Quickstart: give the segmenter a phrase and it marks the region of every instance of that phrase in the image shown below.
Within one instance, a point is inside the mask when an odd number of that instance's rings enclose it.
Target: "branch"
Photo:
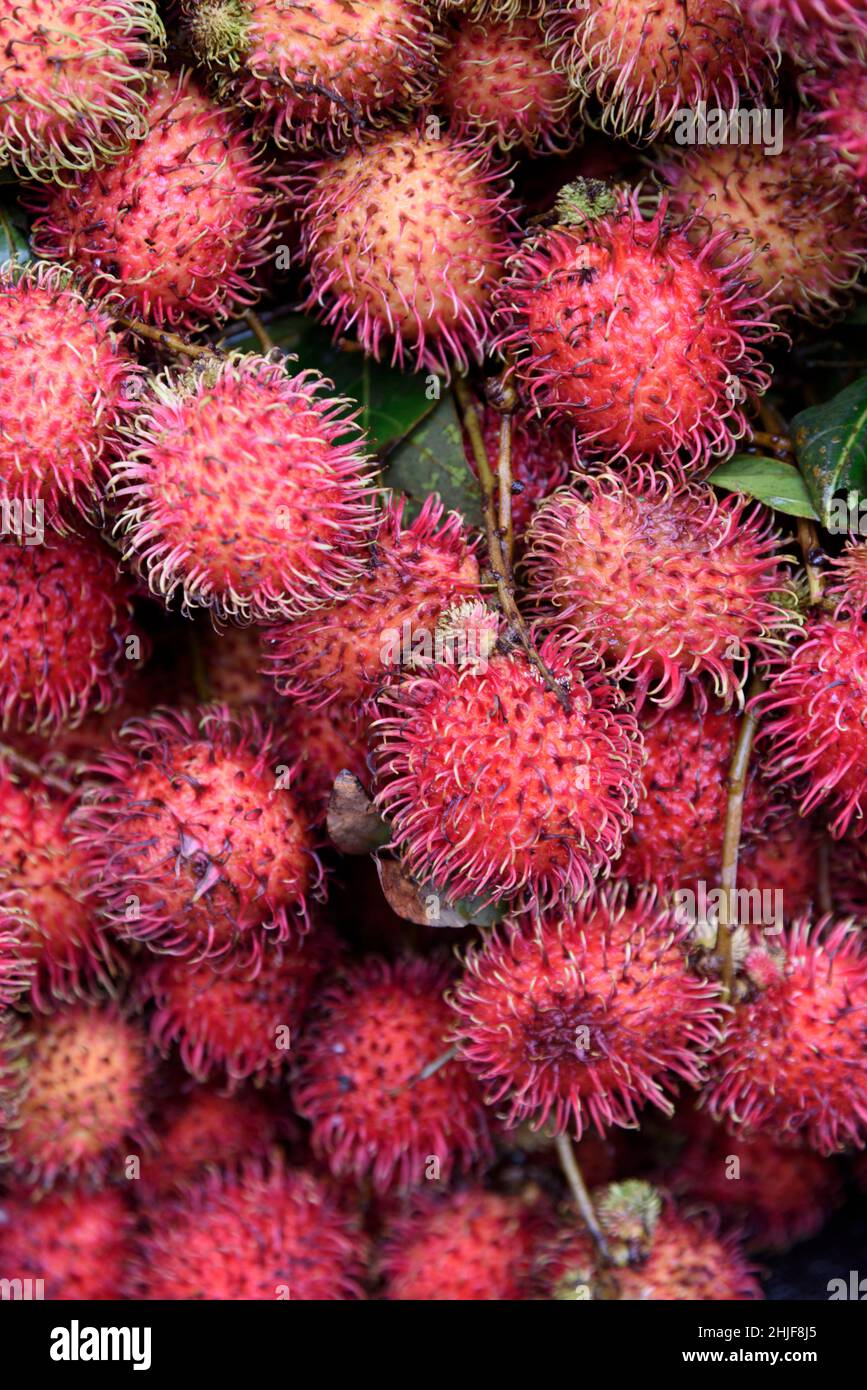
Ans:
[[[821,546],[817,529],[814,523],[807,518],[798,518],[797,523],[798,537],[803,555],[809,588],[810,605],[821,606],[824,600],[824,577],[820,566],[824,558],[824,552]]]
[[[601,1258],[606,1262],[610,1258],[606,1240],[598,1221],[592,1201],[581,1172],[569,1135],[564,1133],[556,1137],[555,1143],[560,1163],[570,1189],[575,1204],[592,1237]]]
[[[753,442],[769,449],[776,454],[781,455],[788,459],[794,457],[794,447],[791,439],[788,435],[758,430],[753,430]]]
[[[220,355],[219,350],[213,346],[202,346],[188,343],[178,335],[146,324],[141,321],[118,315],[114,321],[130,332],[157,344],[170,353],[192,357],[211,357]]]
[[[746,710],[743,716],[738,739],[728,777],[728,798],[720,884],[723,894],[717,948],[722,958],[722,980],[726,1002],[730,1001],[733,993],[734,973],[732,920],[733,896],[737,886],[737,876],[745,794],[750,760],[759,719],[750,707],[752,700],[766,688],[764,678],[755,671],[750,684]]]
[[[259,343],[263,353],[267,354],[275,348],[275,344],[259,316],[252,311],[248,311],[243,314],[243,319]]]
[[[512,414],[505,414],[501,417],[498,469],[499,501],[499,530],[506,572],[511,580],[513,568],[514,538],[512,510]]]

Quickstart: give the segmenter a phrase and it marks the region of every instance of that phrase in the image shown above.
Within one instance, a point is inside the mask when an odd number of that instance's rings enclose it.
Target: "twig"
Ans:
[[[569,1135],[564,1133],[556,1137],[555,1143],[560,1163],[576,1206],[594,1241],[601,1257],[606,1261],[610,1258],[606,1240],[598,1221],[591,1198],[583,1178]]]
[[[130,332],[156,343],[170,353],[192,357],[211,357],[219,354],[219,350],[212,346],[202,346],[188,343],[178,335],[146,324],[140,321],[122,316],[117,316],[115,321]]]
[[[0,761],[5,761],[14,769],[24,773],[61,792],[65,795],[73,795],[77,792],[73,784],[57,775],[43,768],[37,763],[6,744],[0,744]]]
[[[458,1047],[454,1045],[420,1070],[401,1086],[391,1090],[388,1095],[395,1096],[401,1094],[410,1089],[417,1084],[433,1076],[443,1067],[458,1056]]]
[[[750,685],[746,709],[742,719],[738,740],[728,777],[728,797],[720,884],[723,894],[717,947],[722,959],[722,980],[726,1002],[732,999],[734,979],[733,938],[732,925],[734,895],[737,885],[738,864],[748,770],[759,718],[751,707],[752,702],[766,687],[764,679],[759,672],[754,672]]]
[[[263,353],[267,354],[275,348],[275,344],[259,316],[252,311],[246,311],[243,315],[244,320],[259,343]]]
[[[512,414],[505,414],[501,417],[498,468],[499,502],[499,530],[506,572],[511,582],[513,567],[514,539],[512,508]]]
[[[759,430],[753,430],[753,441],[761,446],[769,449],[776,454],[790,458],[794,456],[794,448],[791,438],[787,435],[767,432]]]
[[[807,518],[798,518],[797,524],[798,536],[803,555],[808,582],[810,603],[813,607],[821,605],[824,599],[824,579],[817,560],[824,555],[815,524]]]
[[[567,713],[571,713],[571,703],[566,689],[556,679],[537,652],[524,619],[518,608],[512,587],[506,548],[498,523],[499,519],[495,499],[495,481],[488,458],[477,409],[465,381],[459,377],[454,382],[454,390],[477,465],[482,495],[486,534],[491,567],[495,578],[498,600],[512,632],[531,663],[539,673],[548,689],[554,693]]]

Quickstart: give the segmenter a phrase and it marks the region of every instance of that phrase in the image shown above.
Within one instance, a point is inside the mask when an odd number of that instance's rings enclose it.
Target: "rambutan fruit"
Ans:
[[[99,519],[98,499],[107,478],[110,444],[123,417],[123,403],[133,398],[139,386],[138,369],[124,349],[109,317],[80,294],[66,268],[36,262],[22,268],[9,263],[0,268],[0,340],[6,345],[0,368],[0,412],[4,421],[0,450],[0,499],[42,506],[44,521],[59,527],[61,502],[68,501],[93,519]]]
[[[370,956],[324,985],[301,1041],[293,1087],[295,1110],[312,1124],[313,1151],[323,1157],[336,1177],[352,1176],[357,1183],[370,1174],[376,1190],[419,1186],[427,1176],[447,1182],[451,1175],[491,1156],[487,1119],[479,1088],[462,1061],[447,1059],[427,1076],[425,1072],[448,1052],[451,1012],[443,996],[453,973],[436,960],[407,958],[392,964]]]
[[[85,882],[104,918],[122,938],[143,942],[159,953],[217,961],[240,969],[258,961],[266,937],[278,942],[308,930],[308,898],[321,890],[322,872],[303,813],[291,789],[291,770],[271,729],[251,710],[233,713],[225,707],[213,706],[194,711],[158,711],[148,718],[130,721],[92,770],[94,774],[73,817],[74,839],[85,860]]]
[[[241,1175],[212,1172],[200,1183],[151,1211],[150,1232],[142,1239],[133,1265],[130,1294],[140,1300],[254,1300],[329,1301],[361,1298],[366,1246],[355,1219],[343,1212],[321,1182],[305,1170],[249,1162]]]
[[[201,1182],[207,1171],[218,1166],[224,1172],[240,1170],[247,1159],[265,1160],[278,1138],[277,1118],[257,1093],[225,1094],[208,1087],[196,1086],[194,1090],[163,1109],[156,1139],[156,1153],[143,1164],[142,1182],[148,1201],[184,1190],[186,1185]]]
[[[826,596],[836,607],[837,616],[861,617],[867,609],[867,545],[860,538],[849,541],[840,555],[829,559],[826,589]]]
[[[0,1163],[7,1160],[10,1137],[17,1118],[23,1092],[29,1036],[25,1031],[23,1018],[17,1011],[9,1007],[0,1007]]]
[[[32,926],[20,908],[21,896],[5,889],[0,875],[0,1010],[15,1001],[30,987],[34,971],[34,964],[26,946]]]
[[[819,891],[820,839],[815,826],[808,820],[796,814],[793,808],[785,803],[773,806],[770,818],[760,835],[750,837],[742,844],[738,862],[738,887],[750,892],[758,889],[762,894],[779,895],[762,901],[779,902],[782,909],[781,918],[787,922],[809,913],[817,900]]]
[[[716,884],[721,866],[728,796],[727,781],[739,731],[739,721],[732,713],[699,709],[688,699],[672,709],[645,719],[641,725],[646,755],[642,794],[624,840],[624,850],[615,872],[635,884],[654,884],[664,891],[701,880]],[[745,794],[743,826],[744,844],[765,831],[770,813],[770,793],[750,769]]]
[[[861,45],[852,53],[847,55],[842,65],[827,72],[812,72],[803,79],[802,89],[810,105],[805,117],[814,139],[827,150],[839,172],[858,183],[864,189],[867,185],[867,47]],[[867,24],[867,11],[864,15]]]
[[[18,785],[0,761],[0,892],[7,889],[26,914],[21,949],[34,975],[30,983],[30,1002],[40,1010],[51,1009],[53,1001],[73,1002],[79,997],[109,986],[116,966],[111,949],[82,891],[81,876],[83,865],[80,853],[71,843],[65,823],[76,798],[56,796],[41,782]]]
[[[226,95],[252,109],[257,134],[274,139],[278,145],[340,144],[350,135],[381,127],[391,112],[413,109],[425,103],[431,94],[438,45],[428,5],[421,0],[275,0],[181,0],[193,48],[201,61],[214,69]]]
[[[148,131],[115,163],[79,174],[71,185],[34,192],[28,204],[36,214],[32,243],[44,257],[73,265],[93,295],[109,298],[134,316],[165,326],[192,329],[239,314],[259,297],[253,282],[255,270],[269,256],[275,199],[281,191],[235,115],[212,100],[188,74],[155,76],[150,86],[147,107]]]
[[[769,779],[791,785],[804,815],[820,807],[833,837],[867,832],[867,760],[865,756],[864,724],[867,719],[867,623],[859,616],[813,617],[806,624],[802,641],[773,664],[771,686],[755,703],[762,716],[758,737],[766,753],[765,768]]]
[[[279,693],[319,710],[335,703],[353,709],[363,721],[380,686],[411,655],[415,642],[427,636],[431,644],[439,616],[444,607],[481,594],[479,564],[459,513],[446,515],[438,496],[429,496],[417,518],[408,526],[403,519],[405,499],[389,501],[371,538],[370,558],[364,573],[357,579],[344,599],[308,618],[274,627],[266,635],[268,650],[265,667],[275,679]]]
[[[746,0],[743,8],[760,34],[772,43],[780,46],[795,59],[803,61],[820,61],[823,65],[830,55],[842,60],[859,39],[867,39],[867,13],[861,0]]]
[[[704,1053],[720,1040],[722,1015],[718,984],[691,974],[684,945],[689,928],[678,927],[670,913],[659,907],[653,893],[640,895],[633,906],[627,906],[623,886],[587,899],[568,911],[520,921],[503,934],[493,932],[482,947],[468,950],[465,974],[454,997],[460,1054],[485,1086],[489,1104],[505,1103],[505,1122],[510,1127],[530,1119],[536,1129],[549,1124],[559,1133],[573,1126],[578,1138],[592,1125],[602,1135],[609,1126],[636,1127],[639,1111],[647,1102],[671,1115],[675,1076],[697,1086],[704,1075]]]
[[[47,1195],[16,1191],[0,1198],[0,1277],[43,1280],[43,1297],[48,1300],[114,1300],[120,1298],[124,1283],[124,1273],[132,1239],[132,1214],[121,1193],[112,1187],[96,1191],[66,1187]]]
[[[482,134],[506,151],[517,146],[538,147],[550,152],[564,152],[574,144],[575,136],[573,117],[576,98],[564,73],[555,70],[540,18],[524,16],[510,20],[461,18],[447,33],[448,45],[440,60],[440,84],[435,101],[448,113],[450,128],[464,134]]]
[[[787,622],[787,611],[777,599],[785,579],[779,562],[779,536],[767,511],[732,493],[719,500],[710,486],[696,485],[673,492],[667,480],[646,472],[641,478],[624,480],[610,474],[559,490],[537,510],[529,537],[528,588],[543,626],[556,630],[567,642],[589,645],[613,662],[615,676],[632,678],[637,708],[649,696],[665,707],[679,703],[688,685],[702,698],[701,677],[711,677],[715,695],[727,703],[741,699],[751,651],[767,656],[774,632]]]
[[[148,1134],[142,1119],[149,1073],[144,1030],[116,1004],[79,1004],[33,1020],[27,1045],[23,1090],[10,1140],[9,1159],[17,1178],[51,1187],[62,1177],[98,1182],[112,1170],[119,1171],[126,1145],[139,1154]]]
[[[73,171],[92,168],[121,155],[139,134],[146,115],[145,89],[148,69],[164,36],[156,5],[149,0],[99,0],[83,5],[55,0],[17,0],[0,15],[0,43],[5,59],[0,75],[0,163],[10,162],[18,176],[63,182]]]
[[[773,55],[744,16],[740,4],[728,0],[658,0],[650,10],[632,0],[567,0],[552,7],[548,26],[550,42],[556,47],[556,63],[567,72],[585,100],[595,97],[602,106],[601,125],[606,129],[634,140],[656,138],[676,121],[679,113],[703,101],[710,109],[762,105],[762,93],[769,80]]]
[[[121,509],[116,529],[124,535],[124,560],[131,561],[168,605],[179,595],[183,613],[207,607],[215,621],[249,622],[298,617],[335,599],[361,572],[374,519],[371,464],[361,450],[356,416],[346,414],[347,401],[329,396],[330,383],[311,370],[290,375],[281,364],[259,356],[238,354],[188,371],[167,370],[155,378],[127,435],[128,453],[113,471],[111,492]]]
[[[619,693],[594,668],[572,662],[551,637],[540,647],[541,658],[555,678],[557,690],[550,689],[521,652],[497,652],[478,665],[437,664],[407,678],[380,698],[382,717],[375,726],[379,810],[392,824],[394,845],[400,846],[408,869],[422,880],[446,887],[451,898],[482,894],[490,900],[533,894],[543,904],[584,893],[620,852],[638,795],[643,752],[636,722]]]
[[[728,456],[747,426],[742,404],[748,391],[762,394],[769,382],[760,347],[774,332],[748,279],[748,252],[721,266],[719,253],[730,245],[734,235],[723,230],[695,244],[691,224],[670,222],[664,199],[652,217],[643,217],[634,195],[612,196],[610,211],[592,221],[567,223],[584,214],[569,209],[575,199],[583,206],[586,194],[565,192],[559,224],[531,237],[515,256],[495,298],[501,327],[496,347],[516,357],[515,371],[536,408],[566,418],[577,430],[582,457],[643,463],[651,461],[695,471],[706,466],[711,455]]]
[[[512,520],[516,540],[521,543],[538,503],[566,482],[574,465],[574,454],[571,433],[567,428],[549,421],[543,426],[533,416],[516,413],[511,419]],[[486,451],[490,462],[499,458],[502,415],[488,405],[481,410],[481,424]],[[465,438],[465,452],[470,468],[477,475],[477,465],[469,439]]]
[[[116,556],[95,537],[52,537],[37,545],[20,545],[7,538],[0,542],[0,609],[5,617],[0,641],[0,709],[3,727],[32,732],[56,730],[61,725],[76,726],[90,712],[107,710],[121,700],[126,682],[143,657],[144,641],[133,620],[131,583],[119,572]]]
[[[241,969],[214,971],[206,961],[194,966],[188,960],[167,958],[155,961],[142,982],[143,993],[154,1005],[150,1027],[151,1039],[164,1055],[175,1042],[184,1067],[199,1082],[215,1076],[234,1086],[251,1077],[260,1083],[277,1078],[292,1060],[317,980],[333,953],[330,940],[317,929],[301,947],[277,946],[265,953],[254,971]]]
[[[198,628],[194,640],[202,667],[203,680],[209,699],[236,708],[253,705],[261,708],[273,698],[273,689],[261,672],[264,653],[264,630],[257,626],[241,627],[233,626],[216,630],[210,622]]]
[[[332,703],[324,710],[312,710],[302,705],[290,706],[283,716],[283,729],[294,756],[296,791],[317,824],[325,819],[336,777],[343,771],[351,772],[367,790],[372,784],[372,771],[370,767],[369,732],[350,706]]]
[[[380,1266],[385,1277],[385,1298],[394,1301],[506,1301],[530,1299],[534,1249],[542,1228],[541,1216],[519,1198],[470,1187],[444,1196],[429,1195],[419,1201],[409,1214],[397,1219],[388,1230]]]
[[[867,1144],[867,962],[861,934],[846,922],[833,923],[826,917],[813,929],[802,919],[778,939],[783,950],[766,954],[775,968],[750,1001],[741,1004],[730,1020],[714,1062],[714,1072],[704,1097],[709,1113],[751,1139],[755,1135],[784,1144],[802,1141],[824,1155]]]
[[[383,133],[374,140],[300,169],[296,182],[302,225],[302,257],[309,270],[309,291],[304,311],[318,312],[340,337],[354,330],[364,350],[378,360],[389,351],[392,365],[436,372],[448,379],[453,369],[467,372],[471,358],[481,362],[490,345],[492,296],[515,240],[516,228],[504,173],[481,141],[464,140],[444,130],[435,138],[422,129],[401,128]]]

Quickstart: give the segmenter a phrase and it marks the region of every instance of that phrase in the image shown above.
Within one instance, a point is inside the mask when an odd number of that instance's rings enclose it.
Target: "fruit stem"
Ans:
[[[76,790],[73,784],[57,775],[42,768],[35,762],[6,744],[0,744],[0,762],[7,762],[13,769],[24,773],[61,792],[65,795],[74,795]]]
[[[252,311],[246,311],[243,315],[243,319],[256,338],[264,354],[267,354],[277,346],[259,316]]]
[[[446,1065],[458,1056],[458,1045],[454,1045],[415,1074],[406,1083],[388,1092],[392,1096],[396,1096],[410,1089],[417,1084],[433,1076]]]
[[[498,513],[495,498],[495,479],[488,459],[478,412],[465,380],[457,376],[453,388],[477,465],[482,495],[486,534],[490,563],[495,579],[500,606],[508,621],[511,633],[543,680],[547,688],[556,695],[565,712],[571,714],[571,703],[567,692],[544,663],[534,646],[524,619],[518,607],[512,587],[511,568],[506,542],[498,524]],[[502,507],[502,491],[499,499]]]
[[[794,449],[791,439],[787,435],[764,431],[753,430],[753,442],[771,450],[775,454],[782,455],[788,458],[794,455]]]
[[[192,357],[211,357],[220,355],[219,349],[211,345],[203,346],[187,343],[178,335],[146,324],[140,321],[117,315],[115,321],[128,331],[158,344],[167,351],[179,355],[186,355]]]
[[[799,543],[803,554],[809,589],[810,606],[821,606],[824,600],[824,582],[820,567],[817,561],[823,554],[817,530],[815,524],[807,518],[798,518],[797,525]]]
[[[752,707],[753,699],[766,689],[766,682],[759,672],[755,670],[750,683],[746,709],[742,719],[739,735],[728,777],[728,797],[720,885],[723,893],[720,918],[718,948],[722,961],[722,980],[725,1001],[730,1002],[733,996],[734,974],[733,935],[733,915],[734,895],[737,885],[738,864],[748,770],[759,718]]]
[[[557,1136],[555,1142],[559,1160],[576,1206],[594,1241],[603,1260],[609,1260],[609,1253],[606,1240],[598,1221],[594,1207],[580,1168],[569,1135],[565,1133]]]
[[[504,553],[504,559],[507,573],[511,579],[513,571],[514,538],[512,512],[512,414],[505,414],[501,417],[498,468],[499,502],[499,530]]]

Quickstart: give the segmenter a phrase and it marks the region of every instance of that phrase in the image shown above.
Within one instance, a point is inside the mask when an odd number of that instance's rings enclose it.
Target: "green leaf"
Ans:
[[[861,378],[824,404],[801,411],[792,421],[792,434],[799,465],[815,507],[824,526],[835,529],[832,513],[835,492],[845,490],[850,496],[867,494],[867,376]]]
[[[392,452],[382,478],[386,486],[408,494],[418,509],[433,491],[439,494],[447,508],[460,511],[468,525],[481,527],[483,523],[481,493],[478,482],[467,463],[459,419],[453,397],[448,391],[431,414]]]
[[[375,452],[387,451],[403,440],[434,407],[435,402],[428,397],[428,377],[408,374],[377,363],[360,351],[343,350],[334,343],[330,331],[301,314],[285,314],[268,321],[267,329],[276,346],[298,356],[298,368],[314,368],[333,381],[338,393],[358,403],[361,408],[360,423],[369,436],[369,448]],[[227,337],[228,346],[243,351],[261,351],[260,345],[252,333],[240,332]]]
[[[29,243],[29,230],[28,221],[25,214],[14,199],[7,196],[0,199],[0,264],[12,260],[22,265],[33,259]]]
[[[746,494],[787,515],[818,520],[804,479],[795,467],[776,459],[746,454],[738,454],[711,473],[708,481],[717,487]]]

